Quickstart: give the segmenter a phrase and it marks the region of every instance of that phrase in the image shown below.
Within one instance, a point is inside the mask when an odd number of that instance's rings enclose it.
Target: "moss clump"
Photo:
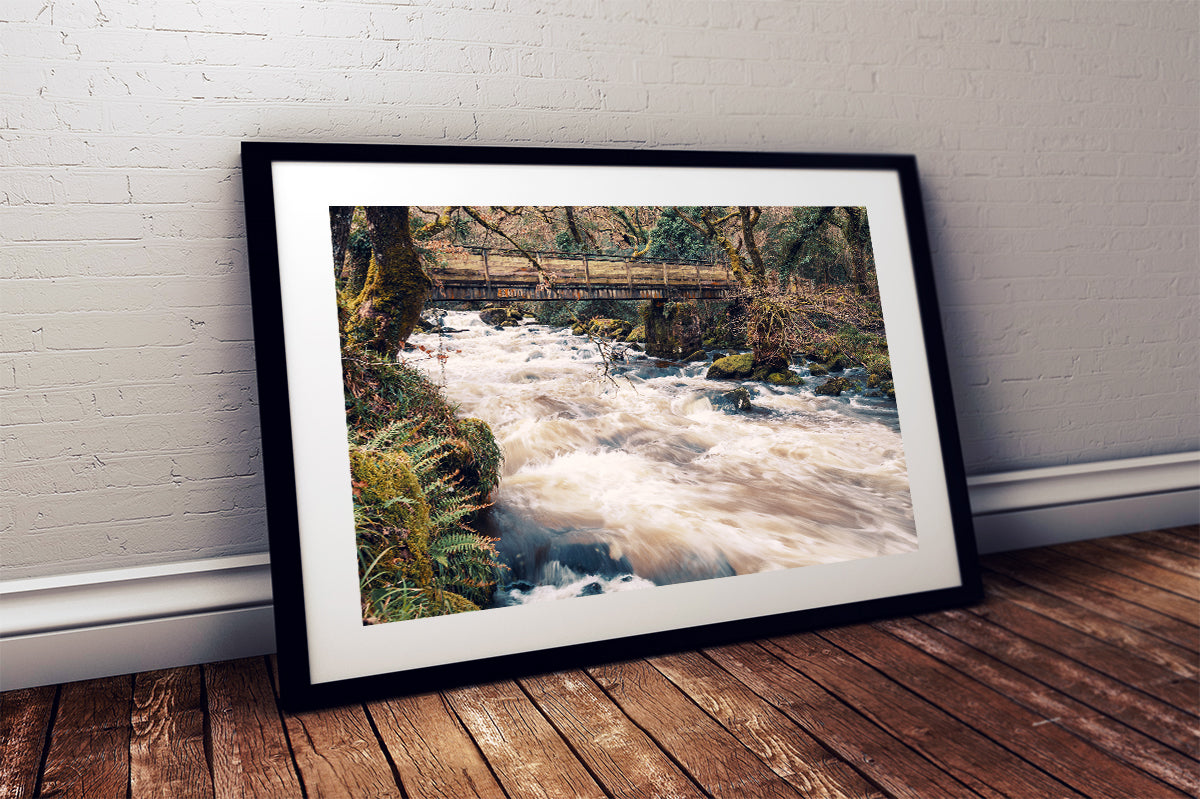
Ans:
[[[748,379],[753,375],[753,356],[750,352],[745,354],[732,355],[717,359],[709,368],[706,374],[707,379],[727,380]]]
[[[766,382],[774,385],[785,386],[798,386],[803,385],[805,381],[798,375],[793,372],[789,371],[785,373],[781,372],[773,372],[767,376]]]
[[[892,380],[892,374],[890,360],[886,353],[875,353],[863,358],[864,365],[867,369],[869,374],[867,383],[868,387],[881,387]]]
[[[810,374],[815,377],[828,375],[828,371],[822,364],[815,362],[810,362],[809,367]]]
[[[433,569],[429,554],[429,544],[431,531],[430,508],[408,457],[402,452],[379,452],[356,449],[350,452],[352,483],[358,508],[360,533],[379,538],[378,546],[390,548],[392,567],[423,592],[431,592],[433,588]]]
[[[502,453],[488,424],[480,419],[472,418],[458,419],[458,427],[461,437],[458,441],[465,445],[464,462],[460,469],[464,478],[464,485],[474,490],[477,501],[486,502],[491,492],[499,484],[500,468],[502,460]]]
[[[357,296],[364,286],[370,266],[372,252],[370,240],[365,230],[360,228],[351,232],[348,242],[348,256],[341,276],[344,281],[344,289],[349,296]]]

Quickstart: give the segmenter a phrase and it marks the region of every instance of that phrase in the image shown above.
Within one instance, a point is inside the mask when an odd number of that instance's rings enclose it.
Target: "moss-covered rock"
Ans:
[[[686,362],[699,362],[707,360],[707,356],[704,350],[696,350],[683,359]]]
[[[745,354],[732,355],[716,360],[709,368],[706,374],[706,378],[711,379],[727,380],[750,379],[753,373],[753,356],[750,352]]]
[[[803,385],[805,381],[800,376],[790,371],[784,372],[773,372],[767,376],[766,381],[772,385],[787,386],[798,386]]]
[[[593,335],[606,338],[623,339],[631,333],[633,328],[632,324],[623,320],[610,318],[597,318],[590,321],[587,326],[588,331]]]
[[[853,362],[842,353],[837,353],[831,358],[825,361],[824,365],[828,372],[840,372],[853,366]]]
[[[489,306],[479,310],[479,318],[486,324],[496,326],[501,324],[509,319],[508,309],[503,307],[493,306]]]
[[[836,377],[828,380],[816,389],[815,393],[819,395],[828,396],[839,396],[844,392],[856,392],[860,390],[859,384],[845,377]]]
[[[629,334],[624,339],[626,343],[632,343],[645,341],[646,330],[644,322],[632,328]]]
[[[809,367],[810,375],[815,377],[828,375],[829,371],[822,364],[815,362],[810,362]]]

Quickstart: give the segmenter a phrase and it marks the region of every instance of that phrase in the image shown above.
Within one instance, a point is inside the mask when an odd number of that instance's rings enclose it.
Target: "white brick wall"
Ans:
[[[0,416],[3,469],[0,504],[0,577],[32,576],[262,550],[265,535],[238,160],[241,139],[676,147],[917,153],[921,167],[968,468],[973,474],[1183,451],[1200,447],[1197,402],[1197,168],[1199,7],[1196,2],[863,2],[546,0],[396,4],[370,0],[203,0],[5,0],[0,10]]]

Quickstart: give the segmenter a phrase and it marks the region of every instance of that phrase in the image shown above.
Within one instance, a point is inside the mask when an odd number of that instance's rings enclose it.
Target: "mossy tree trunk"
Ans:
[[[732,208],[702,208],[695,218],[677,207],[675,209],[682,219],[723,250],[730,263],[730,270],[746,294],[746,313],[747,337],[753,352],[755,373],[786,372],[791,356],[787,327],[791,323],[786,306],[772,300],[768,285],[766,265],[756,239],[755,230],[762,216],[762,208],[755,206],[740,206]]]
[[[761,288],[765,280],[765,267],[754,239],[754,228],[761,215],[761,208],[742,206],[730,211],[724,208],[703,207],[695,218],[677,205],[673,210],[688,224],[723,250],[729,262],[731,273],[743,288],[750,290]],[[749,242],[749,260],[741,251],[742,242]]]
[[[372,206],[365,209],[367,232],[371,242],[372,258],[363,288],[348,305],[344,332],[348,343],[356,343],[387,358],[393,358],[416,326],[425,301],[432,287],[432,282],[424,272],[410,227],[410,209],[406,206]]]

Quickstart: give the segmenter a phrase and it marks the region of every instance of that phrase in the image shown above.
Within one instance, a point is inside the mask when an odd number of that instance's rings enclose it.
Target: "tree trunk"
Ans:
[[[341,290],[351,297],[355,297],[362,291],[369,273],[372,260],[372,249],[369,237],[364,230],[351,231],[345,264],[341,274]]]
[[[423,271],[410,228],[410,215],[408,206],[386,207],[372,206],[365,209],[368,234],[372,243],[373,256],[363,289],[349,305],[345,331],[347,343],[355,343],[392,359],[415,327],[433,283]]]
[[[334,271],[336,275],[340,275],[344,266],[349,241],[351,222],[354,210],[354,206],[330,206],[330,212]]]
[[[851,255],[852,273],[851,277],[856,289],[859,294],[869,294],[871,286],[868,277],[868,268],[867,264],[870,245],[869,227],[865,208],[847,207],[848,222],[845,232]]]

